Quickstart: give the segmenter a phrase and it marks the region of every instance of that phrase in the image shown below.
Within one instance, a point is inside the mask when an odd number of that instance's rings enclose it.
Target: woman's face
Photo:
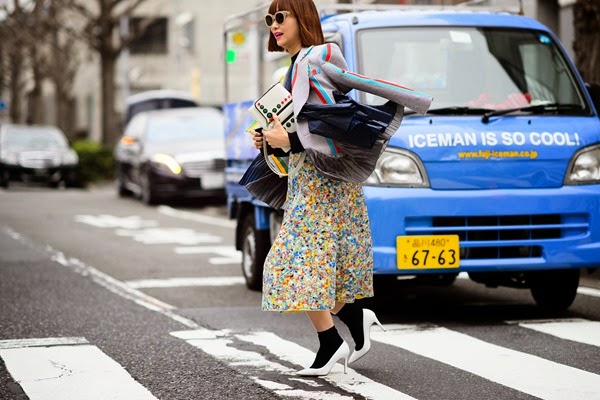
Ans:
[[[301,40],[300,38],[298,20],[290,13],[288,13],[284,21],[280,24],[274,19],[273,23],[270,28],[271,34],[273,34],[276,40],[278,46],[283,48],[291,55],[296,54],[301,48]]]

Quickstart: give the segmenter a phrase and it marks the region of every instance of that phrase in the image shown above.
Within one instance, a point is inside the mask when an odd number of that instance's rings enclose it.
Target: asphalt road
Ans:
[[[600,285],[596,275],[583,277],[580,292],[570,310],[549,316],[536,308],[528,291],[504,288],[489,289],[462,278],[449,287],[377,287],[376,298],[365,303],[375,310],[388,330],[384,333],[373,327],[373,350],[345,373],[339,364],[327,378],[299,379],[293,373],[311,361],[318,344],[307,317],[301,314],[284,315],[260,312],[260,293],[247,290],[241,281],[240,256],[233,248],[234,222],[227,220],[225,205],[195,202],[150,208],[131,198],[120,199],[112,186],[83,190],[53,190],[40,187],[15,186],[0,192],[0,399],[351,399],[600,399]],[[338,323],[341,334],[350,340],[347,330]]]

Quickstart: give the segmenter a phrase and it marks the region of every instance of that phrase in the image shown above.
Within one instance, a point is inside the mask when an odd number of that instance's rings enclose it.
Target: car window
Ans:
[[[6,149],[17,150],[39,150],[64,149],[69,147],[67,139],[59,130],[51,128],[45,128],[22,126],[12,126],[6,128],[0,139],[1,141],[0,146]]]
[[[218,139],[221,140],[223,136],[223,117],[218,113],[208,113],[204,115],[176,116],[152,116],[148,122],[146,132],[146,141],[149,143],[163,143],[175,141],[182,141]]]
[[[125,136],[139,138],[141,137],[144,129],[145,119],[144,115],[139,115],[134,117],[127,126],[125,132]]]

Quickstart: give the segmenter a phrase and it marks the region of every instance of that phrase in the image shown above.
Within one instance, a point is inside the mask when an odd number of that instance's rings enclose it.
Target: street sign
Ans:
[[[0,110],[3,110],[7,108],[7,106],[5,102],[1,100],[0,101]]]

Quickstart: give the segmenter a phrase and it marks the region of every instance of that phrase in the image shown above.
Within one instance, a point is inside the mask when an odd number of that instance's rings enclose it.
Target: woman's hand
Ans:
[[[254,146],[258,149],[262,149],[263,145],[263,137],[262,132],[253,130],[249,133],[253,136],[252,138]]]
[[[270,129],[263,129],[262,133],[268,144],[273,148],[278,148],[289,147],[291,146],[288,134],[283,127],[280,122],[276,114],[273,119],[274,123]]]

